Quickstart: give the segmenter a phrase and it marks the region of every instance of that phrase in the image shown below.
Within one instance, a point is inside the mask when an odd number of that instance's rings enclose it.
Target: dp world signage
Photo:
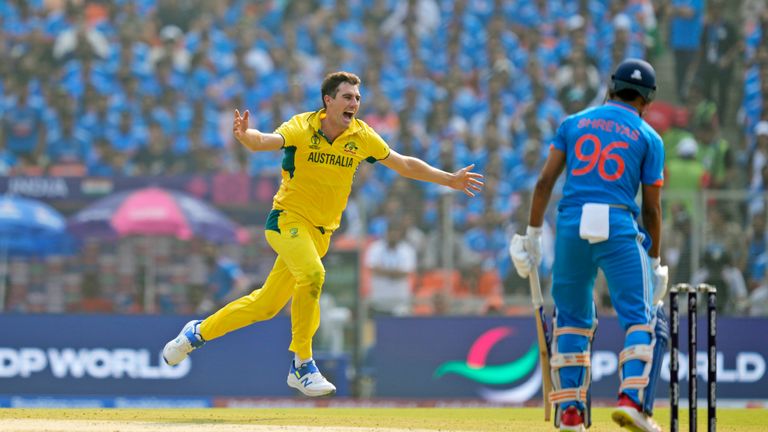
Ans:
[[[161,359],[162,346],[178,332],[189,317],[147,316],[0,314],[0,396],[45,396],[128,397],[151,396],[173,398],[221,396],[226,397],[279,397],[296,395],[284,384],[289,362],[290,322],[288,317],[280,317],[238,330],[207,344],[179,366],[169,368]],[[533,318],[465,317],[437,317],[433,318],[377,318],[377,338],[373,358],[377,396],[400,398],[472,398],[499,403],[522,403],[540,396],[541,371],[538,364]],[[718,398],[768,399],[768,347],[754,336],[768,333],[768,320],[721,318],[718,323]],[[618,351],[622,348],[623,332],[614,318],[602,318],[597,331],[592,358],[593,372],[593,397],[614,400],[618,386]],[[322,370],[339,388],[339,395],[348,394],[343,362],[324,363],[318,358]],[[706,379],[705,334],[700,334],[698,361],[699,380]],[[667,397],[669,375],[666,364],[663,369],[658,397]],[[681,358],[681,384],[686,389],[687,357]],[[680,345],[685,347],[686,336],[683,332]]]
[[[532,317],[498,318],[494,317],[396,318],[377,319],[377,340],[374,358],[375,363],[377,396],[390,397],[447,398],[480,398],[493,403],[518,404],[540,397],[541,375],[538,359],[534,321]],[[768,333],[768,319],[722,318],[718,322],[718,399],[768,399],[768,377],[766,367],[768,360],[768,347],[753,336]],[[624,334],[615,318],[600,318],[592,352],[593,398],[607,400],[615,400],[618,389],[618,352],[622,349]],[[680,378],[682,389],[687,388],[687,336],[683,322],[681,338]],[[697,357],[699,380],[706,380],[706,332],[700,332]],[[658,397],[667,397],[669,382],[668,355],[664,360]],[[707,397],[701,389],[699,398]],[[703,321],[698,328],[705,328]]]
[[[223,338],[209,342],[206,347],[196,352],[186,361],[175,367],[169,367],[162,361],[161,351],[165,343],[176,335],[189,318],[164,316],[46,315],[0,315],[0,393],[7,395],[98,395],[212,396],[289,396],[295,393],[284,384],[291,356],[287,349],[290,342],[290,323],[288,318],[281,317],[236,331]]]

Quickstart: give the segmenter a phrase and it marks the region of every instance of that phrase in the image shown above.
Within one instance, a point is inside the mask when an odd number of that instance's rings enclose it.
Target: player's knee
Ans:
[[[304,289],[308,290],[309,294],[314,298],[319,299],[325,279],[325,269],[321,266],[319,267],[307,272],[303,277],[299,278],[299,286]]]
[[[308,272],[307,281],[308,285],[314,288],[321,289],[324,283],[326,272],[322,266],[318,266],[320,267],[315,268]]]

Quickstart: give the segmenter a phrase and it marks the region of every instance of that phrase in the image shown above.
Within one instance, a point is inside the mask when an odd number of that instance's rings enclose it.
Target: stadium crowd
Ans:
[[[248,108],[258,129],[271,131],[294,113],[318,109],[321,78],[330,70],[350,70],[363,78],[361,116],[397,151],[417,156],[448,171],[472,163],[486,176],[486,188],[477,199],[445,194],[437,187],[405,181],[377,165],[361,167],[340,237],[365,235],[382,250],[403,243],[414,263],[368,259],[365,291],[376,290],[376,268],[401,267],[411,290],[400,305],[384,300],[381,313],[514,313],[510,297],[527,295],[527,283],[513,274],[507,252],[510,237],[524,226],[529,194],[558,123],[567,115],[602,101],[609,72],[622,58],[635,57],[670,63],[666,86],[670,88],[646,119],[664,136],[667,157],[665,260],[672,266],[672,282],[708,280],[728,287],[721,306],[725,313],[768,315],[768,251],[764,202],[768,165],[768,114],[762,103],[768,77],[768,9],[759,1],[744,1],[738,14],[724,13],[720,0],[586,0],[406,0],[223,1],[185,0],[11,0],[0,3],[0,175],[145,176],[232,172],[278,177],[281,154],[247,153],[230,136],[233,108]],[[143,239],[130,239],[117,246],[88,241],[76,256],[41,260],[11,259],[6,310],[143,312],[139,256],[148,250],[159,258],[159,312],[193,312],[206,279],[202,246],[159,238],[160,247],[148,247]],[[273,257],[259,240],[233,251],[249,274],[265,275]],[[477,307],[453,308],[444,305],[453,298],[481,298]],[[701,200],[702,191],[738,190]],[[741,102],[731,89],[744,88]],[[551,249],[551,218],[546,246]]]

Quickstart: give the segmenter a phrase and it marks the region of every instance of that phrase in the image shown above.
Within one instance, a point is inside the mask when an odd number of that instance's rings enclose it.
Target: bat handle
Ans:
[[[531,269],[529,275],[529,281],[531,293],[532,301],[533,305],[537,308],[543,306],[543,300],[538,272],[538,268],[534,266]]]

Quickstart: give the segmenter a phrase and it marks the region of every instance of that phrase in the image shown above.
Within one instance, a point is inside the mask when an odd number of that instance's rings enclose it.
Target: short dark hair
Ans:
[[[346,82],[352,85],[359,85],[361,82],[360,78],[356,75],[350,72],[339,71],[327,74],[322,82],[321,93],[321,98],[323,101],[323,107],[326,107],[324,96],[328,95],[335,99],[338,89],[338,88],[341,83]]]
[[[609,95],[613,98],[617,98],[625,102],[632,102],[639,98],[643,98],[641,94],[636,90],[627,88],[616,91],[609,91]]]

